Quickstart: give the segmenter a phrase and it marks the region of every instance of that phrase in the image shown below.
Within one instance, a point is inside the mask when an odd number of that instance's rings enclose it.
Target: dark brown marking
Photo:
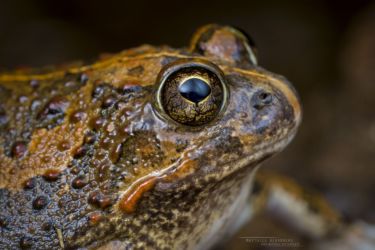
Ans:
[[[0,227],[5,228],[9,225],[10,221],[10,218],[5,216],[0,216]]]
[[[32,189],[36,186],[36,182],[35,178],[31,178],[27,180],[24,182],[24,189]]]
[[[98,211],[95,211],[91,213],[88,216],[89,222],[91,226],[97,225],[101,220],[102,222],[103,217],[102,213]]]
[[[33,205],[32,203],[34,209],[38,210],[43,209],[46,205],[47,207],[48,202],[48,198],[44,196],[39,196],[33,201]]]
[[[27,148],[25,142],[15,142],[13,145],[11,153],[12,157],[19,158],[20,158],[24,155],[27,150]]]
[[[111,201],[110,197],[106,196],[99,191],[93,191],[95,192],[90,193],[88,200],[89,203],[98,207],[99,207],[103,209],[109,207],[111,204],[112,206],[112,199]]]
[[[82,188],[88,184],[88,183],[85,177],[83,176],[79,176],[74,179],[73,179],[72,183],[72,187],[76,189],[78,189]]]
[[[45,222],[41,225],[41,229],[45,231],[50,231],[53,227],[53,223],[51,221],[47,221]]]
[[[77,159],[82,157],[86,154],[87,150],[87,149],[84,145],[79,147],[78,147],[74,155],[74,158]]]
[[[57,180],[58,179],[60,175],[60,171],[58,170],[53,169],[49,169],[44,173],[43,178],[47,181],[52,182]]]
[[[95,134],[87,134],[84,139],[84,142],[87,144],[91,144],[95,142],[96,140],[96,138]]]
[[[19,242],[21,249],[30,249],[32,247],[33,243],[33,242],[32,238],[28,237],[29,236],[25,236],[20,239],[20,244]]]

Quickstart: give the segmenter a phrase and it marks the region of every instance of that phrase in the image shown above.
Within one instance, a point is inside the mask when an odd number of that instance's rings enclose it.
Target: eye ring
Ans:
[[[229,96],[229,91],[225,79],[224,75],[220,68],[214,64],[205,60],[197,59],[186,58],[184,59],[180,59],[176,61],[166,65],[160,72],[157,78],[158,85],[156,90],[155,97],[154,105],[158,115],[180,125],[185,125],[190,127],[199,126],[206,124],[219,117],[225,109],[227,105]],[[222,100],[219,106],[215,115],[210,121],[194,122],[182,122],[175,119],[170,115],[164,106],[163,101],[163,90],[167,82],[172,75],[181,71],[190,69],[200,69],[208,72],[213,75],[218,79],[217,83],[219,83],[221,88]],[[198,107],[198,103],[204,102],[211,95],[212,87],[211,83],[206,79],[194,75],[192,76],[188,76],[180,82],[179,81],[178,87],[184,84],[191,79],[196,79],[200,80],[209,86],[210,92],[202,99],[195,103]],[[189,100],[189,98],[185,98],[187,102],[194,103],[193,101]],[[181,97],[182,99],[184,95],[180,92]]]

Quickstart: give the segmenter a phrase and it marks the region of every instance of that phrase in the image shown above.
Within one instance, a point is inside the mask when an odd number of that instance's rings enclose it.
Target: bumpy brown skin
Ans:
[[[189,50],[177,50],[166,47],[144,46],[115,55],[88,66],[63,68],[45,72],[20,72],[0,74],[0,249],[66,249],[87,248],[116,249],[120,248],[133,249],[155,248],[162,249],[178,249],[208,246],[204,242],[214,227],[214,222],[224,218],[224,227],[230,220],[225,216],[238,199],[238,194],[250,189],[252,171],[257,164],[282,149],[292,138],[300,121],[301,112],[298,99],[291,85],[283,78],[268,72],[254,65],[254,56],[244,36],[232,28],[210,25],[200,29],[196,34]],[[158,73],[169,64],[181,59],[194,60],[198,58],[216,64],[223,72],[229,92],[228,102],[223,112],[210,123],[196,127],[182,126],[164,117],[155,101]],[[258,95],[262,90],[272,94],[272,104],[260,108]],[[237,213],[239,208],[235,208],[231,213]]]

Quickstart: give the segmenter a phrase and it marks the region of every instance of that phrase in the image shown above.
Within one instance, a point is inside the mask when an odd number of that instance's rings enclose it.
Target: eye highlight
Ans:
[[[207,123],[215,119],[223,109],[227,103],[228,92],[223,75],[219,68],[211,63],[200,60],[189,60],[183,59],[166,66],[166,67],[158,76],[159,86],[156,93],[157,107],[161,115],[181,124],[191,126],[199,126]]]

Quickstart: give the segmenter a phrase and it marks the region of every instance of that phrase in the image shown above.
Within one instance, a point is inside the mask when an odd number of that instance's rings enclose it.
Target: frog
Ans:
[[[299,226],[304,226],[309,234],[318,237],[326,236],[339,222],[339,215],[319,196],[309,195],[289,180],[274,178],[267,174],[257,173],[261,163],[283,150],[295,136],[302,119],[301,103],[296,90],[286,78],[266,70],[258,65],[256,48],[248,35],[230,26],[210,24],[197,29],[187,47],[177,49],[166,46],[145,45],[102,57],[93,63],[8,71],[0,73],[0,249],[211,249],[258,211],[276,207],[285,215],[293,217]]]

